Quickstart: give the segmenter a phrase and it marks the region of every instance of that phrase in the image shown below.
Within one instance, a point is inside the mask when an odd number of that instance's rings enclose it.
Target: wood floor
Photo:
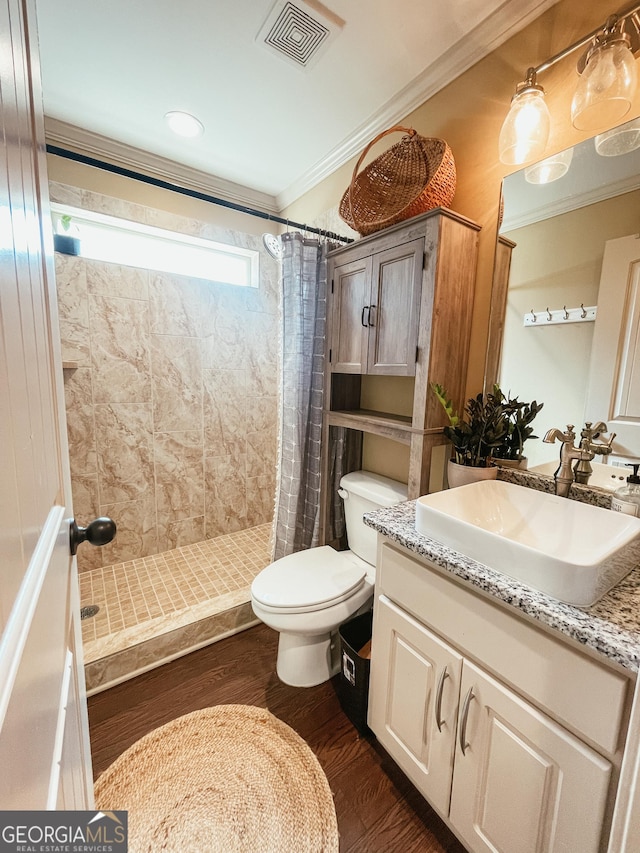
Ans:
[[[122,752],[146,733],[181,715],[206,707],[230,703],[249,704],[267,708],[299,733],[315,753],[326,774],[334,797],[340,835],[340,853],[465,853],[463,848],[414,788],[396,768],[373,737],[361,737],[342,711],[332,682],[306,689],[291,688],[279,682],[274,671],[278,634],[261,624],[89,698],[89,715],[94,773],[96,777]]]

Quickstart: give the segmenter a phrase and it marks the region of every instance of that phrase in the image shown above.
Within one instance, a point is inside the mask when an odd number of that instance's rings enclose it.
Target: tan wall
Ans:
[[[102,180],[83,184],[108,187],[110,195],[53,182],[49,186],[52,200],[182,232],[260,250],[260,288],[241,288],[58,254],[55,258],[63,359],[75,366],[64,371],[74,508],[78,518],[88,520],[101,514],[113,517],[120,531],[115,541],[103,548],[82,550],[78,556],[81,570],[144,556],[272,521],[275,484],[277,433],[278,264],[263,251],[260,237],[198,220],[193,208],[188,217],[139,203],[140,196]]]

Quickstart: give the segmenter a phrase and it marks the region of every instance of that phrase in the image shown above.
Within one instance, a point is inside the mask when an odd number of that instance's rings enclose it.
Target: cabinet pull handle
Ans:
[[[370,306],[365,305],[362,310],[361,319],[361,325],[366,328],[368,324],[365,321],[365,311],[369,311],[370,313]]]
[[[440,675],[436,693],[435,712],[435,719],[438,730],[440,733],[442,730],[442,726],[444,722],[441,718],[441,711],[445,678],[449,677],[446,665]]]
[[[459,741],[463,757],[466,753],[466,749],[470,746],[466,739],[466,730],[467,726],[470,703],[473,698],[475,698],[473,692],[472,686],[467,693],[463,705],[461,718]]]
[[[367,324],[370,328],[371,327],[375,326],[375,322],[371,322],[371,314],[372,310],[375,311],[376,307],[376,305],[372,305],[370,306],[369,307],[369,312],[367,320]]]

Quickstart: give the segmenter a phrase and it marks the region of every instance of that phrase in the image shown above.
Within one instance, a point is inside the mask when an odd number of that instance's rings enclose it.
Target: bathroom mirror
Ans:
[[[640,456],[640,334],[640,118],[622,125],[621,132],[589,139],[556,157],[528,167],[504,178],[494,275],[485,386],[489,387],[497,380],[503,389],[527,402],[534,400],[545,403],[535,422],[535,434],[541,438],[549,428],[575,424],[578,435],[585,420],[604,420],[617,434],[610,457],[596,457],[596,461],[623,464]],[[530,469],[557,460],[559,446],[531,440],[525,447]],[[628,238],[635,263],[621,264],[622,238]],[[632,150],[619,152],[623,142]],[[621,372],[619,364],[629,361]]]

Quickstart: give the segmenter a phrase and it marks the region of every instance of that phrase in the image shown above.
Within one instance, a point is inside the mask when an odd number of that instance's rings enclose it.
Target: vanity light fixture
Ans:
[[[637,84],[638,71],[635,57],[640,51],[640,4],[636,3],[625,11],[609,17],[606,23],[536,67],[529,68],[525,81],[517,86],[510,109],[501,129],[499,141],[499,158],[506,165],[521,165],[541,157],[546,146],[550,125],[549,113],[544,100],[544,89],[536,82],[539,75],[575,51],[586,47],[577,64],[577,71],[581,75],[572,104],[571,115],[574,126],[581,130],[595,130],[617,124],[630,109]]]
[[[204,126],[198,119],[189,113],[182,111],[168,111],[164,117],[171,130],[178,135],[189,138],[195,138],[201,136],[204,132]]]

